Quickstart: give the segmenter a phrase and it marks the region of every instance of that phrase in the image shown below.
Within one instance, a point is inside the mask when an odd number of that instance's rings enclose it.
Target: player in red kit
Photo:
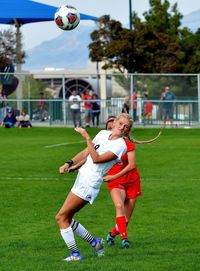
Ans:
[[[128,240],[127,230],[127,226],[133,212],[137,197],[141,195],[140,176],[136,166],[135,155],[135,145],[133,141],[127,137],[128,138],[124,138],[127,147],[127,151],[121,158],[121,162],[116,164],[109,170],[108,175],[103,180],[107,182],[107,186],[110,192],[110,194],[116,210],[116,224],[112,231],[107,235],[106,241],[110,246],[114,245],[115,237],[120,234],[122,241],[121,248],[128,248],[130,244]],[[106,128],[108,129],[112,128],[112,123],[114,120],[113,116],[109,118],[106,124]]]

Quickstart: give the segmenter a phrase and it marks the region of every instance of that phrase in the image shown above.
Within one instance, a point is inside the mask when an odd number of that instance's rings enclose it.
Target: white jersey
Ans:
[[[71,95],[69,98],[69,102],[73,102],[70,106],[71,109],[76,109],[74,110],[80,109],[80,103],[82,100],[80,96],[78,95]]]
[[[102,163],[93,163],[93,161],[90,155],[89,154],[85,163],[79,170],[79,171],[84,177],[88,185],[97,189],[100,188],[101,184],[103,180],[102,178],[108,171],[113,165],[120,161],[121,156],[126,152],[127,148],[125,142],[123,138],[119,138],[115,140],[109,140],[109,137],[112,131],[102,130],[95,137],[92,141],[98,154],[100,155],[105,153],[109,151],[115,154],[117,157],[116,159]]]

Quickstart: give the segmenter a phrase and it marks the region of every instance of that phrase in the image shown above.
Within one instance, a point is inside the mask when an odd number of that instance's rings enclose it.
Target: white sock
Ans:
[[[63,239],[70,251],[71,250],[73,252],[77,251],[75,252],[79,251],[78,250],[74,236],[73,230],[72,229],[70,225],[68,228],[64,229],[60,229],[60,232]]]

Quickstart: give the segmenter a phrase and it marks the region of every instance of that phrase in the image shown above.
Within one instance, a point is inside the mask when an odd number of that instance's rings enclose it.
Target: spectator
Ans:
[[[85,121],[86,127],[90,127],[90,124],[92,112],[92,107],[91,102],[92,98],[92,94],[91,90],[90,93],[88,90],[84,90],[82,96],[82,100],[85,101],[84,104],[85,117]]]
[[[74,127],[78,127],[77,126],[81,127],[82,123],[81,124],[81,119],[80,104],[82,100],[80,96],[81,95],[78,95],[76,90],[72,90],[71,97],[70,95],[69,100],[70,108],[71,112],[74,125]],[[78,126],[77,124],[78,121]]]
[[[30,121],[30,117],[26,112],[24,109],[18,117],[17,116],[18,124],[18,128],[31,128],[32,126],[32,125]]]
[[[137,121],[137,95],[136,91],[133,91],[131,98],[132,102],[133,116],[133,120],[134,122]]]
[[[100,99],[99,99],[97,94],[95,92],[92,96],[92,104],[91,102],[92,108],[92,119],[93,127],[97,127],[99,126],[99,122],[100,108]]]
[[[8,109],[6,117],[3,119],[3,126],[6,128],[13,128],[15,124],[17,121],[17,120],[12,110],[10,109]]]
[[[7,108],[6,97],[5,95],[4,97],[1,89],[1,84],[0,87],[0,124],[3,125],[3,120],[7,112]]]
[[[148,100],[148,94],[144,94],[144,98],[145,98],[144,102],[143,113],[143,122],[144,126],[146,124],[150,124],[151,121],[152,123],[152,115],[153,107],[153,103]]]
[[[166,126],[166,122],[169,118],[169,120],[172,128],[173,126],[173,114],[175,102],[175,98],[176,98],[175,94],[171,91],[170,90],[169,86],[166,86],[164,89],[163,94],[162,92],[160,100],[163,102],[163,115],[164,127]]]
[[[41,121],[45,121],[44,112],[44,102],[45,96],[44,98],[44,93],[41,92],[40,94],[39,109],[40,117]]]
[[[122,111],[120,112],[124,113],[129,114],[130,107],[130,103],[129,98],[127,95],[124,100],[124,105],[123,103]]]

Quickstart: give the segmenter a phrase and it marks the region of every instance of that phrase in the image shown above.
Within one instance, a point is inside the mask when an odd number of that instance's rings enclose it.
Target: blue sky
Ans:
[[[70,4],[74,6],[82,13],[93,15],[98,17],[103,15],[108,14],[114,19],[121,21],[123,25],[128,25],[129,21],[129,0],[71,0],[67,1],[53,0],[36,0],[39,2],[55,6],[59,6],[65,4]],[[22,26],[24,49],[30,49],[34,47],[47,40],[49,40],[61,34],[62,30],[58,29],[54,22],[47,22],[43,23],[38,23],[30,24]],[[169,0],[170,3],[173,4],[177,1],[179,11],[184,15],[188,14],[196,10],[200,10],[200,1],[194,0],[190,1],[186,0]],[[149,0],[132,0],[132,10],[136,11],[141,17],[143,15],[141,14],[149,9]],[[87,21],[83,21],[79,24],[93,24],[95,23]],[[3,28],[4,26],[0,24],[0,28]]]

